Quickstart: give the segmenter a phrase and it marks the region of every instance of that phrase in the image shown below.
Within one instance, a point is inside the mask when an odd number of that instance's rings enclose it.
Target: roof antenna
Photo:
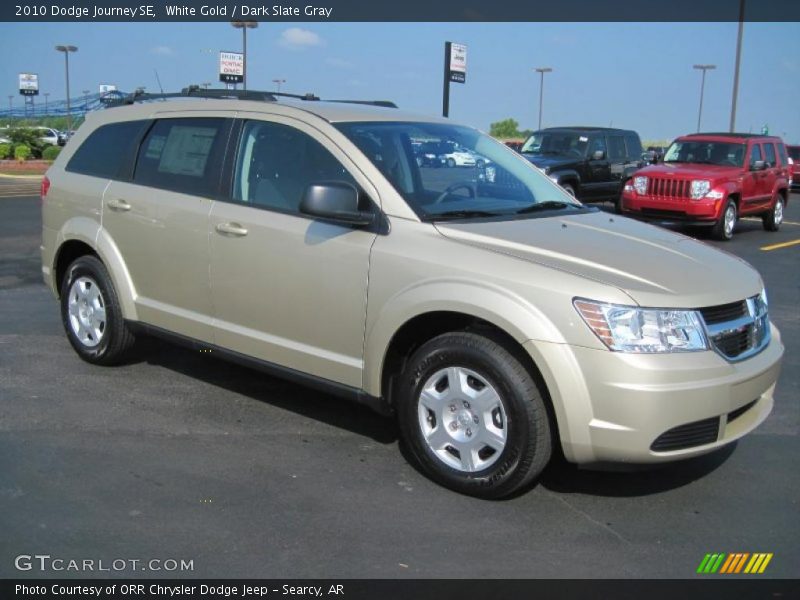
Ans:
[[[164,91],[158,74],[156,69],[154,67],[154,71],[155,75],[160,91],[163,96],[164,92]]]

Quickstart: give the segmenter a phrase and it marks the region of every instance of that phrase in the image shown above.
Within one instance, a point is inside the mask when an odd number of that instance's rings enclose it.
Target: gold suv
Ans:
[[[43,183],[43,278],[60,300],[62,319],[70,343],[83,360],[102,365],[120,362],[139,333],[160,334],[369,405],[398,419],[403,441],[419,468],[444,486],[480,497],[503,497],[534,481],[558,447],[569,461],[582,464],[612,461],[654,463],[695,456],[723,446],[753,430],[769,415],[783,350],[778,331],[769,321],[766,296],[760,275],[741,260],[686,237],[582,205],[521,156],[474,129],[380,105],[265,98],[191,98],[114,107],[91,115],[49,170]],[[475,157],[474,165],[442,168],[422,152],[433,144],[456,145]]]

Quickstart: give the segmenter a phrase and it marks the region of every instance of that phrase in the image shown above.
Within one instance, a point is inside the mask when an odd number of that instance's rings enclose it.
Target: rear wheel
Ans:
[[[89,363],[107,365],[119,362],[134,342],[134,337],[125,324],[116,291],[105,267],[101,261],[93,256],[84,256],[75,260],[69,267],[61,285],[61,307],[62,321],[70,343],[81,358]]]
[[[762,216],[762,222],[765,230],[774,232],[779,230],[784,216],[784,199],[782,195],[778,194],[769,212]]]
[[[534,479],[545,467],[551,456],[551,432],[542,393],[526,369],[516,357],[496,342],[474,333],[448,333],[437,337],[425,344],[414,353],[398,383],[398,418],[403,439],[414,459],[425,474],[442,485],[462,493],[483,498],[498,498],[509,495]]]
[[[713,227],[712,232],[713,237],[718,240],[727,241],[732,239],[737,217],[737,211],[735,202],[731,199],[728,199],[719,219]]]

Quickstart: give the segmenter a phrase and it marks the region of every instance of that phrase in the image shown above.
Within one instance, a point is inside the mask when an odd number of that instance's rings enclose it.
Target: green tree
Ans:
[[[47,144],[41,139],[42,131],[29,128],[13,128],[4,132],[6,137],[13,143],[15,147],[22,145],[27,146],[29,150],[34,158],[40,158],[42,152]]]
[[[522,136],[519,130],[519,124],[514,118],[509,118],[496,122],[490,124],[490,135],[497,138],[518,138]]]

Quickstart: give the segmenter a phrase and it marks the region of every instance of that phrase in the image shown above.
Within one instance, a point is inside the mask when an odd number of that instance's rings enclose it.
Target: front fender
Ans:
[[[364,390],[375,396],[381,396],[382,374],[388,349],[396,333],[405,324],[417,317],[434,312],[454,312],[479,318],[492,324],[508,334],[521,344],[529,340],[539,340],[562,344],[565,340],[558,329],[541,311],[518,295],[499,286],[462,279],[451,279],[426,282],[402,290],[385,303],[378,314],[373,317],[367,331],[364,358]]]

